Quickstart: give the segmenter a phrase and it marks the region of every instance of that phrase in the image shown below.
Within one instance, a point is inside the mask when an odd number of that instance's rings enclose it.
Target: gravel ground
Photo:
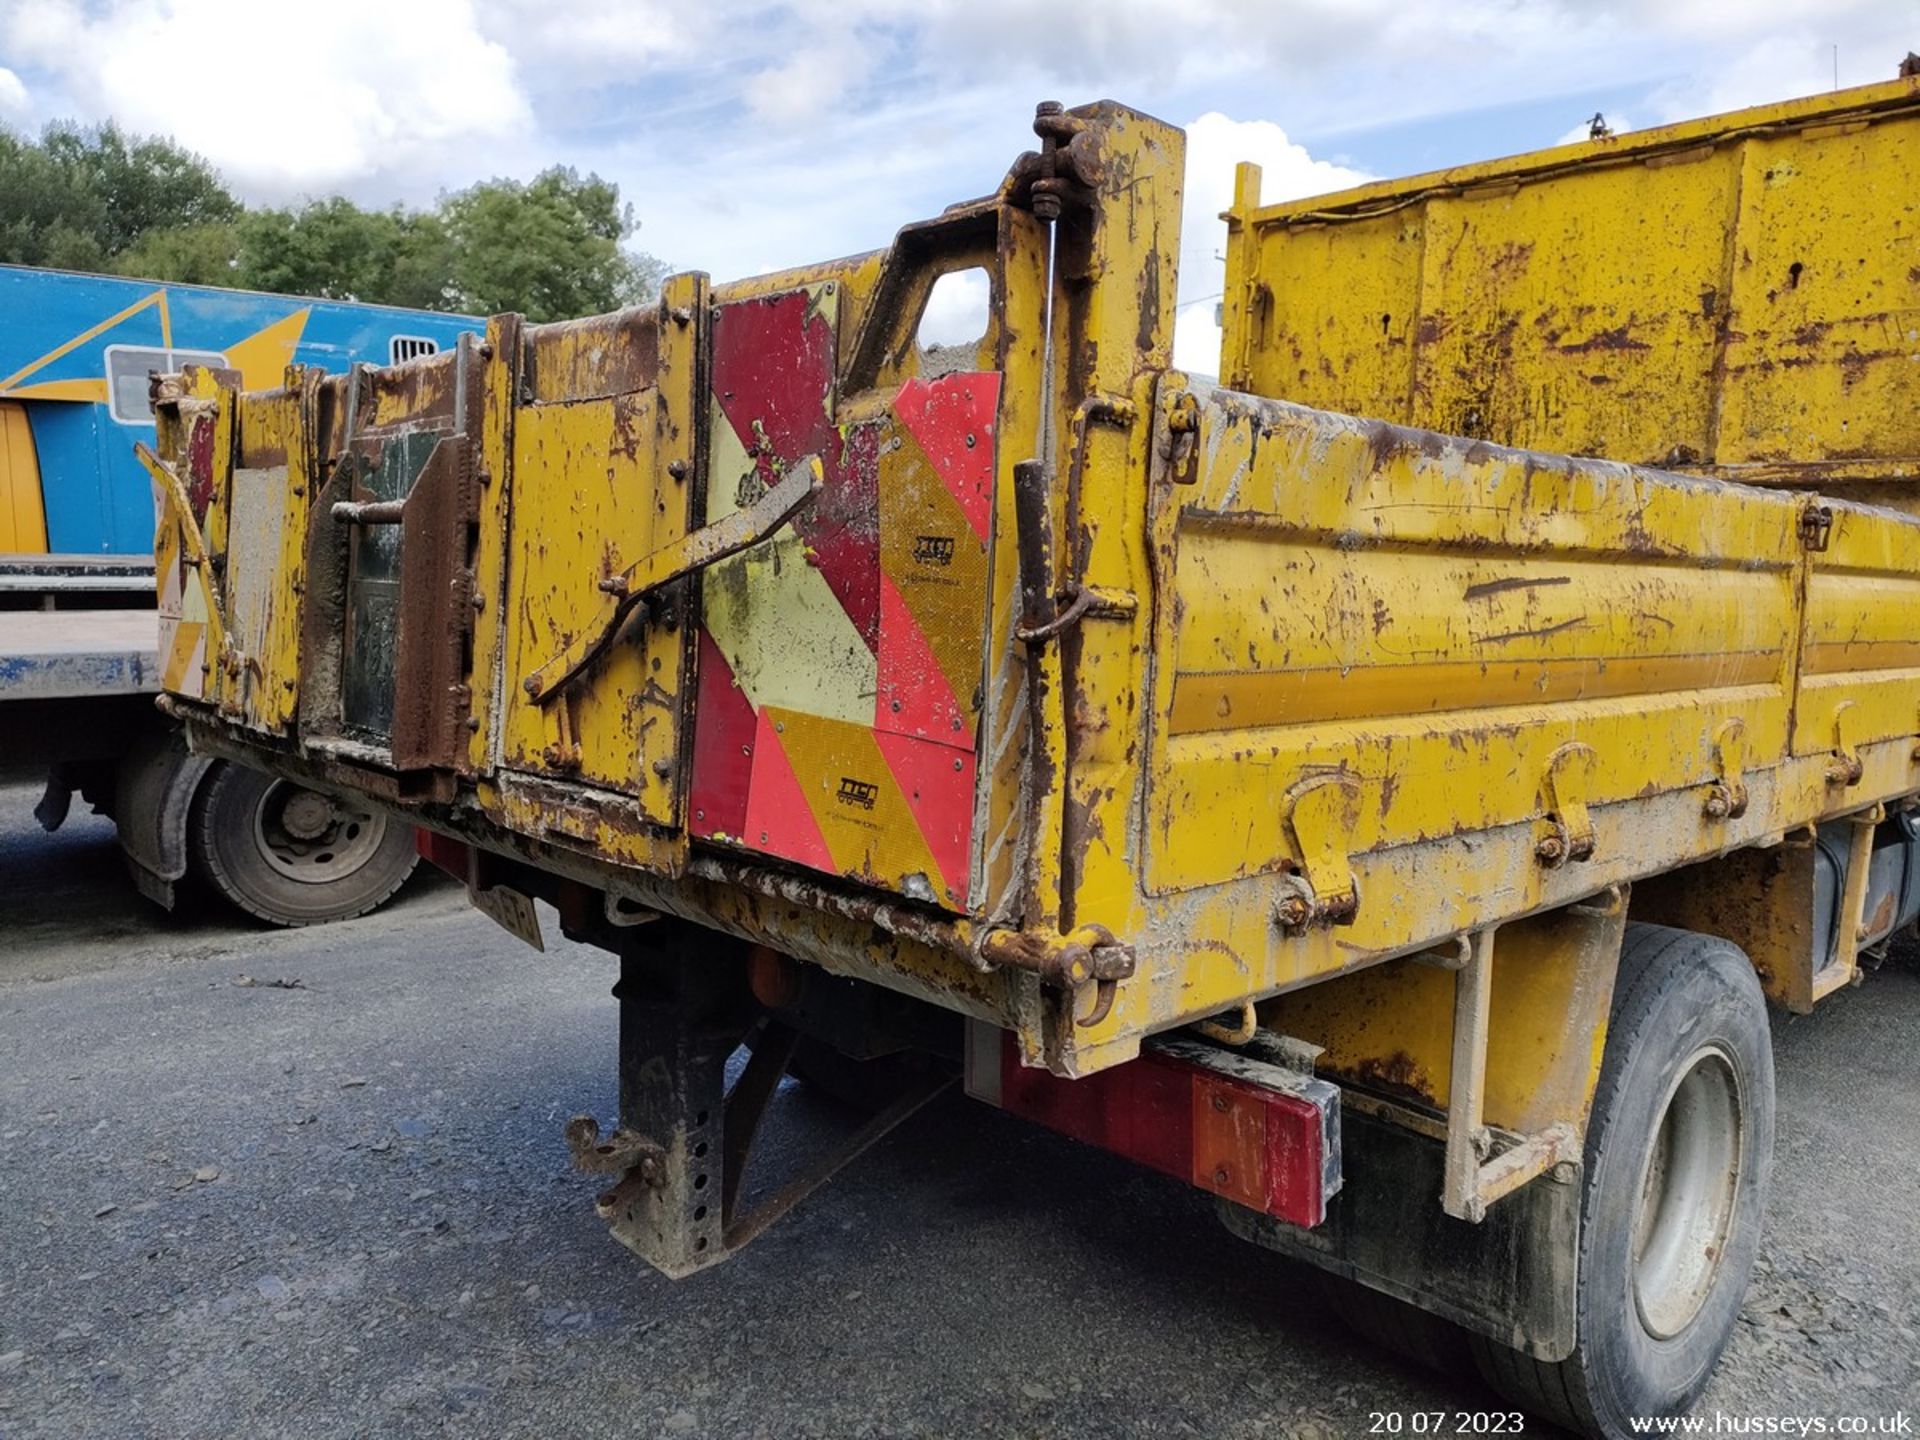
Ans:
[[[0,1440],[21,1436],[508,1436],[1199,1435],[1318,1439],[1368,1433],[1370,1412],[1500,1408],[1475,1382],[1417,1372],[1371,1350],[1322,1318],[1296,1271],[1224,1234],[1196,1194],[956,1097],[923,1112],[737,1260],[677,1285],[658,1278],[610,1240],[591,1210],[594,1179],[569,1171],[560,1127],[575,1112],[611,1115],[615,1047],[612,958],[558,941],[538,958],[468,910],[457,892],[422,876],[382,915],[317,931],[265,932],[209,907],[165,917],[130,892],[104,821],[83,816],[52,838],[33,828],[28,790],[0,787]],[[1769,1239],[1740,1333],[1702,1408],[1742,1415],[1887,1416],[1920,1398],[1919,972],[1896,964],[1809,1019],[1776,1021],[1781,1111]],[[848,1121],[831,1103],[788,1086],[769,1122],[767,1166],[792,1164],[807,1141]]]

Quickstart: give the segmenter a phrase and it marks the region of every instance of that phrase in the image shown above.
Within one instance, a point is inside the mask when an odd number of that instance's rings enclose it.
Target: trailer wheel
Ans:
[[[1632,1435],[1634,1418],[1681,1415],[1697,1400],[1733,1333],[1759,1241],[1774,1134],[1774,1076],[1764,1000],[1751,962],[1723,939],[1637,923],[1627,928],[1603,1064],[1588,1130],[1576,1308],[1578,1344],[1568,1359],[1551,1365],[1475,1336],[1475,1354],[1488,1381],[1516,1403],[1578,1431],[1605,1437]]]
[[[241,909],[265,921],[284,926],[302,926],[363,915],[389,898],[410,875],[417,860],[411,831],[360,799],[318,792],[235,764],[217,764],[197,792],[189,821],[190,852],[197,872],[212,888]]]

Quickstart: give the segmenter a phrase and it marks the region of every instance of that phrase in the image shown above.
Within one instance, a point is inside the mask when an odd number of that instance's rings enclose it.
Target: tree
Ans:
[[[483,314],[515,309],[535,321],[574,318],[650,299],[657,292],[662,270],[658,261],[625,250],[621,243],[636,230],[630,206],[621,202],[617,186],[590,173],[583,178],[571,167],[545,169],[530,183],[497,179],[442,198],[439,208],[453,251],[452,287],[460,309]]]
[[[224,222],[210,222],[203,224],[171,227],[149,231],[131,246],[112,259],[111,266],[115,273],[135,278],[217,286],[235,286],[244,284],[239,275],[238,237],[235,225]]]
[[[365,209],[338,195],[286,208],[243,209],[205,160],[166,138],[129,136],[111,122],[91,128],[56,121],[35,141],[0,131],[0,262],[114,272],[151,280],[209,284],[445,311],[518,311],[537,321],[571,318],[649,299],[656,293],[663,268],[651,258],[623,248],[636,226],[613,183],[555,166],[526,183],[499,178],[441,198],[432,211]]]
[[[445,227],[437,215],[394,209],[366,211],[340,196],[292,209],[250,211],[238,225],[239,253],[234,282],[247,288],[438,310],[456,309],[448,280],[454,263]]]
[[[0,193],[8,197],[0,216],[0,259],[18,263],[103,270],[152,230],[173,227],[198,227],[234,221],[241,208],[206,161],[168,139],[129,137],[111,122],[91,129],[59,121],[47,126],[37,144],[0,131]]]

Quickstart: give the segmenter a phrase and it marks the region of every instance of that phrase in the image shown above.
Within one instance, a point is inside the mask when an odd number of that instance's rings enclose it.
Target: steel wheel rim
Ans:
[[[376,852],[385,836],[386,818],[360,801],[327,794],[276,779],[262,795],[254,813],[253,834],[257,850],[270,868],[288,879],[307,884],[328,884],[361,868]]]
[[[1738,1073],[1729,1054],[1717,1044],[1698,1048],[1685,1062],[1666,1097],[1643,1170],[1634,1236],[1633,1285],[1635,1303],[1643,1328],[1656,1339],[1671,1339],[1694,1321],[1710,1296],[1734,1230],[1739,1178],[1745,1149],[1744,1116]]]

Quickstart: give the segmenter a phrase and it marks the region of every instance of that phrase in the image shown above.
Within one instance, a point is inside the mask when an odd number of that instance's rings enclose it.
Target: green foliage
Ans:
[[[38,144],[0,132],[0,192],[9,198],[0,217],[0,261],[100,270],[155,228],[179,226],[197,227],[234,220],[241,209],[208,163],[168,139],[129,137],[111,123],[89,129],[58,121],[47,128]]]
[[[236,226],[225,221],[150,230],[112,259],[110,268],[118,274],[145,279],[230,287],[243,285],[238,268]]]
[[[468,313],[520,312],[536,321],[571,318],[646,300],[657,292],[663,266],[624,247],[636,225],[615,184],[563,167],[549,168],[529,182],[498,178],[443,197],[431,211],[367,210],[336,196],[289,208],[244,209],[205,161],[168,139],[129,137],[111,123],[91,129],[55,122],[37,142],[0,131],[0,261]]]
[[[453,249],[453,288],[464,308],[483,314],[516,309],[534,321],[572,318],[642,301],[657,292],[663,268],[649,257],[635,257],[620,245],[635,229],[630,206],[622,205],[616,186],[590,174],[583,179],[571,167],[552,167],[527,184],[497,179],[442,198],[440,208]]]
[[[460,309],[449,281],[454,262],[445,226],[437,215],[393,209],[368,211],[339,196],[295,208],[249,211],[238,227],[237,283],[247,288],[440,310]]]

